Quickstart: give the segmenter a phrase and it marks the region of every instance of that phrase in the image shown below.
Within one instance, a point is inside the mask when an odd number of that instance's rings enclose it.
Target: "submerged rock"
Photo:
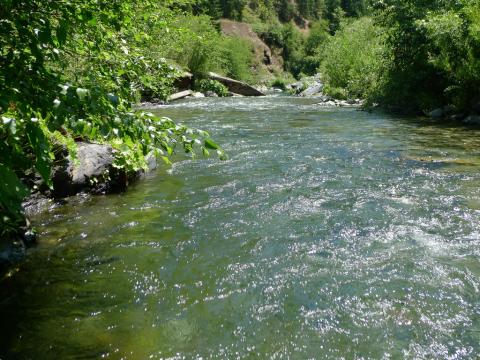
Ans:
[[[46,196],[38,192],[31,195],[22,203],[22,207],[24,208],[25,214],[27,218],[33,215],[43,212],[47,210],[51,207],[53,203],[51,199]]]
[[[0,239],[0,275],[3,275],[4,272],[15,263],[23,259],[25,255],[26,248],[25,244],[19,236],[14,239]]]

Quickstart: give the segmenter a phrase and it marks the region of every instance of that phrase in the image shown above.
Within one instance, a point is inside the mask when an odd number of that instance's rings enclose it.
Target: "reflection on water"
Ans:
[[[312,100],[283,98],[194,100],[155,111],[212,133],[230,155],[230,160],[185,160],[151,175],[123,195],[91,198],[80,206],[73,203],[35,219],[42,235],[39,244],[12,277],[2,282],[0,310],[1,325],[0,358],[124,359],[261,358],[281,359],[368,358],[474,359],[480,355],[480,132],[361,112],[350,109],[322,108]]]

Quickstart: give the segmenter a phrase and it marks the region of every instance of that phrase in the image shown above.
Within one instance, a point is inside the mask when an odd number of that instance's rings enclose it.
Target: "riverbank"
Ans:
[[[29,219],[42,213],[50,211],[69,202],[70,197],[79,196],[83,198],[90,195],[102,195],[126,192],[130,184],[138,180],[147,173],[157,169],[158,159],[152,154],[146,157],[147,163],[146,168],[136,171],[127,171],[115,167],[115,151],[110,145],[82,142],[76,142],[75,154],[70,154],[66,149],[59,155],[52,170],[52,177],[53,185],[51,189],[41,185],[25,199],[22,205],[25,218],[25,223],[8,237],[0,239],[0,275],[18,262],[22,260],[26,254],[27,249],[35,245],[37,236],[35,229],[35,224],[31,224]]]

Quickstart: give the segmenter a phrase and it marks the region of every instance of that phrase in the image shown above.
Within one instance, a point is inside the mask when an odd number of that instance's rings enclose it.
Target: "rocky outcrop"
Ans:
[[[304,78],[297,82],[287,85],[287,90],[288,90],[297,95],[303,97],[314,97],[323,95],[322,91],[324,86],[319,73],[314,76]]]
[[[303,91],[299,94],[299,96],[306,97],[310,97],[320,95],[322,95],[323,85],[321,82],[317,82],[308,87]]]
[[[112,193],[125,191],[129,183],[139,177],[143,173],[128,173],[113,166],[115,159],[114,150],[110,145],[81,142],[78,141],[75,159],[68,156],[56,161],[56,165],[53,169],[52,179],[54,185],[51,195],[55,198],[62,198],[73,195],[83,191],[94,193]],[[150,168],[156,168],[156,159],[147,157],[147,162]]]
[[[243,82],[226,77],[210,72],[208,75],[210,79],[215,80],[221,83],[228,88],[229,91],[236,94],[247,96],[265,96],[265,94],[253,87]]]
[[[265,93],[244,82],[230,78],[211,72],[207,74],[207,79],[216,80],[226,86],[232,96],[265,96]],[[177,79],[175,86],[180,91],[168,97],[167,101],[173,101],[189,97],[197,98],[206,97],[213,97],[217,95],[212,92],[207,92],[204,94],[192,91],[191,88],[193,84],[193,75],[187,72],[185,72],[183,76]]]

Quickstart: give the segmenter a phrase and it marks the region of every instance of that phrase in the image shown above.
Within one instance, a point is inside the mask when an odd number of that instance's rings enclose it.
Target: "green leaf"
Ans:
[[[95,26],[97,23],[97,19],[96,17],[92,17],[88,22],[89,25],[91,26]]]
[[[217,144],[210,139],[206,139],[204,142],[204,144],[207,149],[211,149],[216,150],[220,148]]]
[[[86,89],[82,88],[77,88],[76,91],[76,93],[80,100],[83,101],[88,94],[90,92]]]
[[[164,156],[161,157],[164,162],[166,165],[170,165],[172,164],[168,157]]]
[[[35,167],[42,177],[45,182],[50,188],[53,186],[52,181],[50,175],[50,146],[48,140],[43,132],[37,125],[37,123],[29,122],[26,127],[26,132],[31,145],[36,157]]]

